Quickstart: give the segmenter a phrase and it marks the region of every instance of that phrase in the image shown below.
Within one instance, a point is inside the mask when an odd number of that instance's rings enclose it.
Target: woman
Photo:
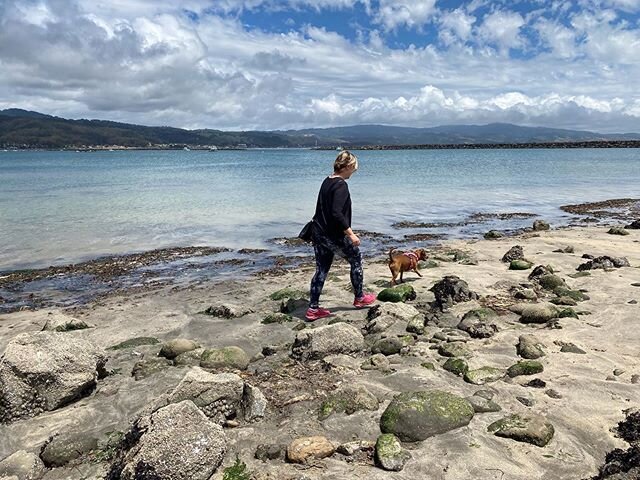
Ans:
[[[362,258],[359,248],[360,240],[351,228],[352,205],[349,190],[346,181],[358,168],[357,157],[348,151],[342,151],[337,157],[334,163],[334,172],[323,181],[318,196],[312,234],[316,263],[316,272],[311,281],[309,307],[304,317],[312,321],[332,315],[330,311],[319,306],[319,300],[324,284],[336,252],[343,257],[350,263],[351,269],[350,275],[355,297],[353,304],[356,308],[366,307],[374,303],[376,299],[375,294],[363,292],[363,279]]]

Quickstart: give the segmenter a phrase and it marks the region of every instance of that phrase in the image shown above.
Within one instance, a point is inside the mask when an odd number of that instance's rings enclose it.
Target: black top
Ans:
[[[332,238],[341,238],[344,234],[344,230],[351,227],[352,207],[350,194],[347,183],[344,179],[337,177],[332,178],[328,177],[322,183],[318,196],[314,218],[326,235]]]

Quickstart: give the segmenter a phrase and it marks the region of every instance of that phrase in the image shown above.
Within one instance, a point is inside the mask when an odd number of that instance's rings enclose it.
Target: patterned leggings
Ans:
[[[316,263],[316,271],[311,281],[309,308],[318,308],[319,304],[319,299],[328,273],[336,253],[347,260],[351,265],[350,275],[351,281],[356,298],[362,297],[363,293],[363,277],[362,256],[359,248],[353,245],[347,236],[345,236],[338,240],[332,240],[314,229],[313,241]]]

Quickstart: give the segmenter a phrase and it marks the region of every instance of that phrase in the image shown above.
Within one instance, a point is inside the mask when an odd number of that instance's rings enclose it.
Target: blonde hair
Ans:
[[[336,159],[334,163],[334,172],[339,172],[352,165],[355,165],[356,170],[358,167],[358,161],[356,155],[355,155],[348,151],[344,150],[338,154]]]

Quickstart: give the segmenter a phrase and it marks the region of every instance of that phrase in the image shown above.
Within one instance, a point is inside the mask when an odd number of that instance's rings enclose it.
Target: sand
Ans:
[[[288,360],[286,353],[297,332],[291,328],[302,320],[303,308],[294,312],[295,323],[261,325],[266,314],[278,310],[280,302],[268,299],[269,294],[285,286],[307,291],[313,267],[303,267],[281,276],[231,280],[182,288],[168,287],[128,296],[116,296],[64,312],[87,321],[93,328],[67,333],[88,339],[105,348],[136,336],[153,336],[162,341],[174,338],[188,338],[208,347],[238,345],[256,360],[242,376],[263,389],[271,405],[264,421],[226,430],[230,444],[224,465],[231,465],[237,454],[259,478],[358,479],[498,479],[511,480],[588,478],[596,474],[608,450],[627,447],[611,430],[624,416],[623,410],[640,406],[640,384],[632,383],[632,376],[640,373],[640,306],[629,301],[640,301],[640,287],[631,285],[640,281],[640,230],[630,230],[627,236],[610,235],[601,227],[559,229],[494,240],[446,241],[436,250],[461,249],[479,261],[477,265],[441,261],[436,268],[422,269],[423,278],[407,272],[404,279],[418,292],[414,305],[434,300],[429,288],[445,275],[458,275],[482,300],[455,304],[449,311],[458,318],[481,303],[500,307],[499,332],[490,339],[470,339],[467,345],[474,355],[469,361],[471,369],[485,365],[506,368],[520,360],[515,349],[519,334],[534,333],[546,347],[543,373],[474,386],[442,369],[444,360],[428,341],[441,327],[429,326],[408,355],[388,357],[395,372],[366,371],[359,368],[368,355],[301,364]],[[300,436],[323,435],[336,444],[356,439],[375,441],[380,432],[379,419],[387,404],[397,392],[439,388],[465,397],[485,388],[492,391],[503,412],[476,414],[469,425],[414,444],[404,444],[413,457],[401,472],[385,472],[365,459],[350,463],[338,454],[303,468],[275,460],[264,463],[253,458],[258,443],[288,443]],[[101,381],[93,394],[62,409],[0,427],[0,459],[20,449],[37,451],[50,435],[66,431],[80,431],[104,440],[108,432],[124,430],[139,409],[178,383],[189,367],[170,367],[137,382],[129,374],[136,361],[157,355],[160,344],[110,352],[107,367],[115,373]],[[523,245],[525,257],[536,264],[550,265],[574,289],[584,289],[591,299],[578,304],[579,319],[562,318],[559,329],[518,323],[518,316],[506,308],[518,302],[509,295],[508,286],[527,281],[529,271],[511,271],[500,259],[511,246]],[[487,425],[509,413],[533,413],[545,416],[555,427],[555,434],[548,446],[540,447],[495,436],[487,431]],[[333,415],[321,422],[317,416],[319,405],[329,392],[343,384],[365,385],[381,402],[380,410]],[[367,311],[352,309],[348,267],[342,261],[335,263],[322,295],[322,305],[360,329],[365,324]],[[0,315],[0,353],[15,334],[41,330],[52,308]],[[609,271],[592,270],[589,276],[571,279],[584,254],[626,256],[632,267]],[[44,478],[101,478],[106,466],[84,458],[71,467],[52,470]],[[383,256],[365,263],[365,282],[369,290],[378,291],[391,277]],[[238,319],[214,318],[201,313],[206,307],[226,302],[254,310]],[[563,353],[556,342],[572,342],[587,354]],[[281,354],[260,359],[263,346],[279,346]],[[546,381],[546,388],[538,389],[520,385],[536,377]],[[574,253],[552,252],[569,245],[574,247]],[[533,399],[533,406],[524,406],[516,397]],[[563,398],[552,398],[544,392],[553,388]],[[436,368],[432,372],[420,364],[433,361]],[[307,328],[328,324],[332,319],[322,319]],[[277,370],[283,375],[257,374]],[[221,467],[214,478],[223,478]]]

